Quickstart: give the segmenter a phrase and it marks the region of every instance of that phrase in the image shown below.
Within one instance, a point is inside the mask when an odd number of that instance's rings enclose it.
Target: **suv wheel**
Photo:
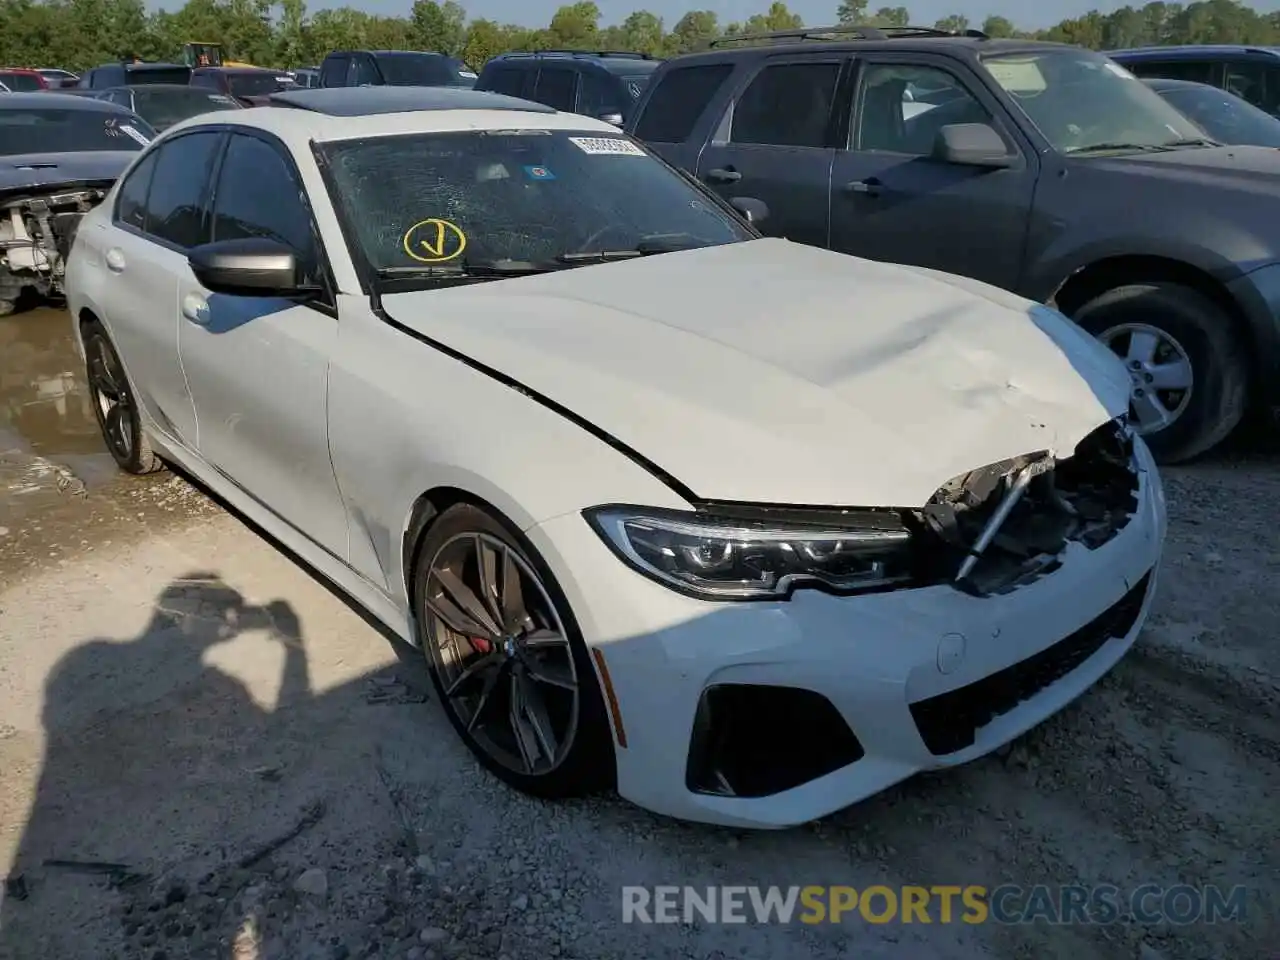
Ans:
[[[1073,319],[1114,351],[1124,362],[1131,379],[1130,417],[1161,463],[1179,463],[1204,453],[1226,438],[1241,420],[1245,406],[1248,370],[1246,353],[1237,336],[1232,318],[1218,305],[1194,289],[1173,283],[1142,283],[1114,288],[1086,303],[1074,313]]]

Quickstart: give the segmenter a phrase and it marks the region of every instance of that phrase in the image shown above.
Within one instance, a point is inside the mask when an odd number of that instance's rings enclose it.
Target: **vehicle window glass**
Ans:
[[[325,59],[321,68],[321,85],[328,87],[339,87],[345,85],[349,59],[348,55],[335,55]]]
[[[421,53],[392,53],[378,56],[378,66],[387,84],[398,86],[466,86],[473,82],[460,77],[458,61],[437,54]],[[375,74],[374,79],[366,82],[378,83],[383,81]]]
[[[1226,64],[1225,88],[1230,92],[1265,111],[1272,114],[1280,113],[1280,69],[1260,62],[1236,62]]]
[[[145,227],[147,197],[156,162],[157,151],[153,151],[132,170],[121,185],[116,208],[116,217],[117,221],[140,230]]]
[[[105,99],[130,109],[133,109],[132,94],[127,90],[115,90],[107,93],[103,99]]]
[[[822,147],[825,143],[840,65],[835,62],[808,62],[768,66],[755,77],[735,104],[730,139],[733,143],[804,147]]]
[[[476,132],[421,134],[337,142],[323,146],[334,179],[335,201],[347,214],[356,234],[352,237],[374,268],[411,267],[463,257],[457,238],[465,235],[465,263],[504,261],[542,262],[555,269],[560,254],[635,249],[646,241],[676,248],[713,245],[749,239],[750,232],[693,184],[621,135],[556,131],[536,135]],[[419,244],[426,243],[427,254],[414,256]]]
[[[212,161],[222,134],[214,132],[198,132],[179,137],[161,146],[147,202],[146,232],[185,249],[207,242],[208,232],[203,203]]]
[[[642,75],[626,76],[621,78],[622,84],[630,103],[637,101],[646,88],[652,77],[652,72]]]
[[[195,74],[191,79],[190,83],[192,86],[205,88],[218,89],[219,85],[215,76],[208,74]]]
[[[164,129],[186,119],[203,113],[241,108],[240,104],[229,96],[210,90],[198,88],[140,88],[133,93],[136,111],[158,129]]]
[[[642,140],[660,143],[682,143],[689,137],[704,110],[733,71],[731,62],[697,66],[672,68],[663,74],[656,88],[652,91],[635,128],[635,135]]]
[[[927,156],[932,152],[938,132],[944,125],[962,123],[994,124],[991,115],[952,73],[936,68],[916,65],[872,64],[865,68],[858,97],[856,126],[851,139],[854,149],[891,152],[916,156]]]
[[[33,92],[45,89],[38,75],[34,74],[14,73],[0,73],[0,79],[8,88],[12,92]]]
[[[183,66],[168,68],[151,68],[128,71],[127,80],[128,85],[171,84],[188,85],[191,77],[191,69]]]
[[[0,156],[34,153],[64,153],[88,151],[139,151],[157,135],[142,119],[130,114],[96,105],[97,109],[40,108],[0,109]]]
[[[524,88],[524,83],[527,71],[514,67],[501,67],[490,70],[486,79],[486,89],[498,93],[518,97],[522,96]]]
[[[1212,61],[1179,60],[1175,61],[1147,61],[1143,60],[1121,64],[1127,69],[1139,77],[1167,78],[1214,84],[1216,83],[1216,63]]]
[[[285,89],[286,82],[281,76],[271,72],[256,73],[230,74],[227,79],[229,90],[232,95],[240,97],[267,96]]]
[[[275,240],[292,248],[307,268],[314,268],[316,261],[310,214],[302,198],[301,189],[286,161],[277,149],[256,137],[233,135],[222,163],[214,199],[212,237],[213,241],[259,237]]]
[[[1201,130],[1125,68],[1098,53],[1076,48],[1057,48],[1038,53],[989,56],[982,61],[989,74],[1055,149],[1066,154],[1135,152],[1149,147],[1162,148],[1171,143],[1204,137]]]
[[[567,69],[542,67],[539,72],[533,99],[561,111],[573,112],[574,108],[576,72]]]
[[[577,113],[597,119],[605,114],[623,114],[629,103],[624,103],[624,89],[620,80],[610,75],[606,75],[587,69],[581,75],[581,86]]]
[[[1162,96],[1205,130],[1210,137],[1227,144],[1245,144],[1280,148],[1280,120],[1228,92],[1208,87],[1182,87],[1159,92]]]
[[[358,55],[352,58],[348,76],[348,86],[377,85],[381,84],[381,78],[377,71],[371,58],[366,55]]]

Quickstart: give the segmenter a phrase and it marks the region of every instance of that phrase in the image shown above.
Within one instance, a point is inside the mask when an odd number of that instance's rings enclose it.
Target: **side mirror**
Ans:
[[[1013,165],[1014,159],[1009,153],[1006,144],[994,128],[987,124],[974,123],[944,125],[937,133],[932,154],[933,159],[952,164],[990,168],[1006,168]]]
[[[769,216],[768,206],[760,199],[749,197],[734,197],[729,200],[730,205],[735,209],[753,226],[757,226]]]
[[[189,251],[188,262],[198,282],[211,292],[235,296],[264,297],[290,297],[309,292],[314,288],[300,284],[298,259],[292,249],[275,241],[263,238],[245,238],[213,242],[197,247]]]
[[[615,126],[621,127],[624,123],[624,119],[621,113],[615,112],[605,112],[598,115],[598,119]]]

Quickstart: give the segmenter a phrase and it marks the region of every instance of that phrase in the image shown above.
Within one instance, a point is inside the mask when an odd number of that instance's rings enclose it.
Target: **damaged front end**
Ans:
[[[62,297],[67,259],[81,218],[104,199],[113,182],[108,180],[101,183],[83,183],[72,186],[45,186],[31,191],[0,196],[0,317],[10,312],[24,289],[32,289],[42,297]]]
[[[1126,527],[1138,509],[1139,473],[1135,462],[1132,433],[1120,421],[1108,422],[1088,435],[1068,458],[1055,458],[1046,451],[1001,461],[954,478],[937,491],[924,508],[906,519],[915,528],[921,579],[927,582],[949,582],[957,588],[978,596],[1007,593],[1058,569],[1071,542],[1092,550],[1110,541]]]

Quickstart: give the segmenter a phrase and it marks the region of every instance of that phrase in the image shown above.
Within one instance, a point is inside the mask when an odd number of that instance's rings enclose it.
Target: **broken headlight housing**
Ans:
[[[880,591],[908,585],[912,580],[911,535],[896,514],[846,514],[836,523],[799,523],[772,520],[764,513],[758,518],[716,516],[700,513],[608,506],[585,511],[587,520],[612,550],[634,569],[682,593],[708,600],[786,599],[796,587],[813,587],[843,594]]]

